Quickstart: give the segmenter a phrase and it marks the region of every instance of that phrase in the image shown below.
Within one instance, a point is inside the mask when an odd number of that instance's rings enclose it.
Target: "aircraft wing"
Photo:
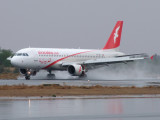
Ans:
[[[105,64],[104,65],[110,64],[121,63],[134,62],[132,61],[142,60],[148,58],[148,55],[144,54],[134,54],[132,55],[127,55],[119,56],[108,58],[103,58],[91,60],[87,60],[82,62],[78,62],[72,63],[73,62],[69,63],[62,63],[62,66],[67,66],[75,64],[85,65],[88,66],[101,65]]]

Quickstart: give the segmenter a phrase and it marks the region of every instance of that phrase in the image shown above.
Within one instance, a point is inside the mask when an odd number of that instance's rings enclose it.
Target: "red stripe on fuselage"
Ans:
[[[68,57],[64,57],[55,61],[47,66],[42,69],[46,69],[59,62],[60,61],[61,61],[72,56],[73,56],[84,53],[90,52],[92,51],[87,51],[83,52],[77,53],[67,56]]]

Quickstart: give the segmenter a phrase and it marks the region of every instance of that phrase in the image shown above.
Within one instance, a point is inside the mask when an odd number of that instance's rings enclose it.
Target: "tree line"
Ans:
[[[12,57],[14,54],[12,50],[8,49],[1,49],[0,47],[0,73],[2,73],[6,72],[4,73],[8,72],[6,73],[11,72],[17,73],[19,71],[17,69],[12,66],[10,60],[7,60],[8,57]]]

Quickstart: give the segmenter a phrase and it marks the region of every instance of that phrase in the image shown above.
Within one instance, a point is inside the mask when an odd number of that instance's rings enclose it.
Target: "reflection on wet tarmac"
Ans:
[[[135,97],[131,99],[129,98],[102,98],[98,97],[97,99],[93,98],[81,98],[73,97],[69,98],[61,97],[62,98],[48,99],[44,100],[38,99],[17,99],[19,100],[13,99],[12,100],[2,99],[0,101],[0,120],[8,119],[6,120],[20,119],[27,120],[25,119],[36,120],[54,120],[76,120],[74,119],[83,120],[107,120],[105,119],[114,120],[121,120],[125,119],[134,120],[151,120],[159,120],[160,118],[160,97],[140,98]]]

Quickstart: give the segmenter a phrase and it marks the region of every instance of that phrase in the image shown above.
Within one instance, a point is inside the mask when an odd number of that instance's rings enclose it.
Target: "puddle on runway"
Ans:
[[[92,99],[86,97],[85,99],[76,97],[74,98],[62,98],[64,97],[53,99],[48,99],[44,100],[36,99],[9,99],[11,100],[1,99],[0,102],[0,120],[5,120],[3,119],[11,120],[16,119],[21,119],[26,120],[24,119],[37,120],[54,120],[69,120],[73,119],[73,120],[77,119],[82,120],[104,120],[108,119],[113,120],[120,120],[124,119],[135,120],[151,120],[149,119],[155,120],[155,119],[159,120],[160,118],[160,99],[159,97],[151,96],[147,98],[142,97],[138,98],[136,96],[131,99],[127,98],[104,98],[104,96],[100,96],[102,97],[96,98],[93,97]]]

